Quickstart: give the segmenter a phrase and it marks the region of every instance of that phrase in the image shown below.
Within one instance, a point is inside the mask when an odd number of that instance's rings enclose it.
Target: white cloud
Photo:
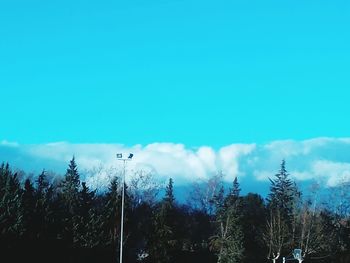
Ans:
[[[319,160],[312,163],[312,171],[315,176],[316,177],[321,178],[325,178],[328,186],[335,186],[340,183],[342,182],[346,182],[350,181],[350,163],[346,163],[334,162],[326,160]]]
[[[204,146],[197,148],[189,148],[182,144],[166,143],[155,143],[143,146],[139,145],[128,147],[121,144],[72,144],[67,142],[33,145],[25,145],[4,141],[0,142],[0,155],[13,166],[26,170],[39,172],[43,168],[56,171],[63,174],[70,159],[74,155],[81,171],[90,170],[86,179],[91,182],[100,183],[107,182],[109,172],[96,168],[101,167],[118,169],[122,166],[116,159],[116,153],[125,153],[134,152],[134,160],[128,165],[128,170],[141,170],[152,171],[161,181],[172,176],[177,184],[181,184],[207,178],[219,171],[223,171],[226,181],[232,181],[235,176],[239,176],[240,181],[249,182],[249,186],[253,183],[265,182],[277,172],[282,159],[287,160],[287,168],[292,178],[301,181],[313,179],[320,181],[329,186],[333,186],[344,180],[350,180],[350,138],[315,138],[310,140],[298,141],[291,140],[279,141],[274,141],[267,144],[234,144],[223,147],[217,150],[209,146]]]
[[[219,153],[220,165],[219,165],[225,175],[225,179],[229,181],[233,181],[234,178],[239,175],[243,175],[243,173],[240,173],[239,166],[239,160],[240,158],[249,154],[254,150],[256,146],[253,144],[234,144],[227,146],[220,149]]]
[[[16,142],[11,142],[6,140],[2,140],[0,143],[0,145],[12,147],[16,147],[20,145]]]

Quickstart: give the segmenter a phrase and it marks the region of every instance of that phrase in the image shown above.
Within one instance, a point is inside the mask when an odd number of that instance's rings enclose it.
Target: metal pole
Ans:
[[[124,158],[123,163],[124,168],[123,171],[122,190],[122,196],[121,221],[121,225],[120,242],[120,258],[119,262],[122,263],[123,255],[123,236],[124,218],[124,205],[125,185],[125,181],[126,165],[126,161]]]

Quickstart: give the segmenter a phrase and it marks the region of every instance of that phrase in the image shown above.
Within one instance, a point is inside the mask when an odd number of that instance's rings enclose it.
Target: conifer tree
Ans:
[[[118,238],[119,236],[120,222],[119,214],[120,216],[120,207],[121,201],[119,177],[114,177],[110,182],[106,196],[105,206],[104,217],[105,226],[104,226],[106,234],[106,244],[114,248],[118,247],[117,246]]]
[[[78,171],[77,166],[75,161],[75,157],[73,157],[69,164],[66,174],[61,186],[62,192],[62,196],[65,207],[71,215],[75,214],[79,204],[79,198],[80,180]]]
[[[289,178],[289,175],[286,169],[286,165],[285,160],[282,160],[281,166],[279,172],[276,174],[274,179],[270,179],[271,184],[270,188],[270,192],[267,199],[267,204],[269,211],[269,218],[266,227],[264,238],[266,244],[268,248],[268,258],[275,262],[280,256],[284,252],[288,253],[294,241],[293,238],[293,222],[296,203],[299,196],[295,183]]]
[[[230,195],[234,196],[235,198],[239,198],[241,190],[240,187],[238,180],[238,179],[236,176],[233,182],[233,186],[230,192]]]
[[[229,194],[225,199],[224,194],[224,190],[222,187],[216,199],[216,218],[215,222],[216,226],[216,231],[215,235],[211,239],[211,246],[214,251],[216,251],[218,258],[217,263],[237,263],[242,261],[244,249],[243,248],[243,235],[241,223],[241,213],[239,204],[240,192],[239,184],[237,178],[235,178],[234,182]]]
[[[276,174],[274,179],[270,179],[271,186],[270,187],[270,192],[267,199],[268,205],[271,209],[276,209],[280,210],[281,214],[285,220],[289,219],[293,212],[293,208],[295,204],[297,191],[296,187],[293,181],[289,177],[289,175],[286,169],[286,164],[285,160],[282,160],[281,167],[278,173]]]
[[[163,263],[167,263],[172,262],[176,245],[175,235],[174,231],[175,225],[175,199],[173,189],[173,181],[171,177],[166,187],[165,196],[163,199],[154,216],[154,229],[150,246],[150,256],[152,262]]]
[[[37,186],[36,188],[37,196],[39,199],[44,197],[46,193],[47,192],[49,187],[49,183],[47,179],[46,171],[44,169],[38,177],[36,181]]]
[[[12,173],[8,164],[4,165],[1,165],[0,171],[1,185],[0,208],[0,227],[1,239],[5,239],[13,240],[20,237],[24,233],[23,214],[23,206],[22,197],[23,193],[18,179],[17,173]],[[12,245],[9,242],[8,245]]]
[[[54,198],[54,190],[52,185],[48,182],[47,175],[44,169],[37,179],[36,181],[35,202],[36,200],[35,209],[35,221],[33,225],[38,239],[43,240],[47,238],[50,232],[53,238],[55,238],[58,231],[56,228],[56,222],[59,222],[61,218],[56,218],[61,214],[56,214],[53,208]],[[50,231],[51,229],[55,229],[55,231]]]
[[[24,229],[25,233],[24,234],[27,239],[33,239],[36,233],[35,232],[33,227],[36,223],[35,210],[36,203],[35,194],[35,189],[32,183],[29,178],[27,178],[24,184],[24,188],[22,197],[23,207],[23,219]]]
[[[76,245],[76,239],[75,235],[76,231],[76,227],[80,224],[79,209],[79,199],[80,179],[74,156],[69,164],[68,168],[63,181],[61,184],[61,198],[63,207],[62,213],[64,229],[63,230],[63,238],[71,245]]]
[[[75,221],[73,227],[73,231],[74,239],[73,241],[76,246],[83,247],[91,248],[95,247],[99,245],[103,242],[103,234],[102,217],[94,206],[95,198],[95,191],[91,191],[86,184],[86,182],[82,182],[82,186],[81,190],[79,194],[79,208],[78,213],[75,217]]]
[[[166,191],[164,201],[165,204],[170,206],[171,207],[175,206],[174,205],[175,199],[173,189],[173,179],[171,178],[170,177],[168,185],[166,187]]]
[[[261,241],[261,237],[263,234],[263,230],[266,224],[267,219],[266,216],[266,209],[265,205],[264,200],[260,195],[253,193],[248,193],[247,195],[242,197],[242,220],[242,227],[244,235],[244,262],[248,263],[255,262],[266,262],[266,249],[265,245]]]

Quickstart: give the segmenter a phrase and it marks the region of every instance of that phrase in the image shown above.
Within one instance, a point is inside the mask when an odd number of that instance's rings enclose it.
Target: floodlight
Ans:
[[[123,179],[122,188],[122,202],[121,217],[121,221],[120,226],[121,224],[120,231],[120,250],[119,263],[122,263],[123,261],[123,240],[124,222],[124,206],[125,200],[124,202],[125,196],[125,184],[126,166],[128,161],[131,161],[133,155],[131,152],[128,157],[129,158],[123,158],[123,157],[122,153],[117,153],[116,156],[118,160],[119,161],[123,161],[124,166],[123,167],[123,172],[122,181]]]

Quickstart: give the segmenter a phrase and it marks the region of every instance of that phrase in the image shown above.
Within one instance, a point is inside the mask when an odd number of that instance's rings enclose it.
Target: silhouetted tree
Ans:
[[[175,199],[173,191],[173,181],[170,177],[166,190],[165,196],[156,211],[154,217],[154,227],[153,234],[151,238],[150,253],[151,262],[162,263],[167,263],[172,262],[174,254],[175,249],[177,244],[177,240],[175,240],[175,235],[174,231],[175,225]]]
[[[36,206],[36,202],[35,189],[32,183],[28,177],[25,181],[24,185],[23,196],[22,194],[23,215],[22,213],[23,219],[24,235],[26,239],[35,239],[36,237],[35,228],[32,226],[36,224],[35,210]]]
[[[247,195],[242,197],[242,226],[244,238],[243,240],[244,252],[244,262],[250,263],[253,262],[266,262],[266,248],[264,244],[261,239],[263,235],[263,231],[265,227],[267,218],[267,213],[263,198],[259,194],[249,193]]]
[[[290,178],[285,166],[285,160],[283,160],[279,171],[276,175],[274,179],[270,179],[271,184],[270,188],[270,192],[267,199],[267,204],[269,212],[268,215],[268,219],[263,237],[268,250],[267,257],[274,262],[280,257],[282,253],[289,254],[292,249],[292,245],[294,241],[295,229],[293,223],[293,219],[295,219],[295,214],[296,210],[295,208],[300,196],[295,184]]]
[[[217,252],[218,258],[218,263],[234,263],[241,262],[243,257],[244,248],[243,247],[243,235],[241,223],[240,191],[239,184],[237,178],[235,178],[232,189],[231,187],[228,197],[224,197],[224,192],[223,187],[216,199],[217,208],[216,211],[216,222],[217,228],[216,233],[211,239],[212,246],[213,250]]]
[[[63,233],[63,237],[69,244],[73,245],[79,241],[75,235],[79,226],[80,222],[79,212],[80,198],[80,179],[74,156],[70,162],[67,171],[63,180],[61,184],[61,193],[62,205],[63,227],[64,225]]]
[[[23,207],[22,198],[23,192],[20,186],[17,173],[12,173],[8,164],[2,164],[0,168],[1,187],[0,192],[0,226],[1,240],[5,243],[4,246],[12,246],[16,243],[16,239],[20,238],[24,232],[23,211]]]

